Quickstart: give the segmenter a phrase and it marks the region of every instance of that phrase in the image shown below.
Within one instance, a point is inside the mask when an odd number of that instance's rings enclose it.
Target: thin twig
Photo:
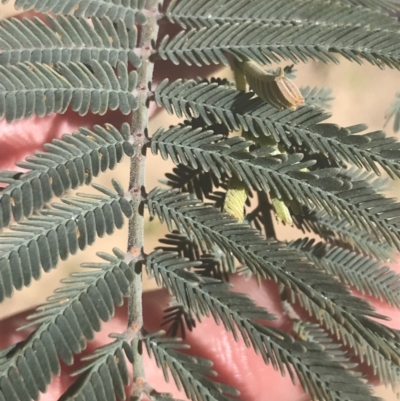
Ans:
[[[261,206],[261,210],[262,222],[264,226],[265,230],[265,234],[268,239],[276,239],[276,233],[272,213],[272,207],[268,198],[265,192],[259,192],[257,193],[259,205]]]
[[[129,291],[128,306],[128,328],[132,328],[134,331],[141,330],[143,325],[142,294],[142,270],[144,238],[144,227],[143,204],[145,197],[145,179],[146,145],[148,141],[148,124],[149,118],[148,101],[154,69],[154,64],[151,58],[153,51],[152,45],[156,42],[158,31],[157,17],[159,0],[149,0],[144,11],[147,16],[147,23],[142,27],[139,47],[141,51],[142,64],[138,69],[138,82],[137,86],[138,108],[133,114],[133,119],[131,133],[131,139],[135,149],[131,162],[129,186],[134,212],[133,216],[129,223],[128,252],[132,254],[137,262],[131,264],[134,269],[134,278]],[[137,378],[145,378],[140,341],[140,337],[134,337],[132,344],[134,356],[134,384]],[[136,399],[133,391],[131,399]]]

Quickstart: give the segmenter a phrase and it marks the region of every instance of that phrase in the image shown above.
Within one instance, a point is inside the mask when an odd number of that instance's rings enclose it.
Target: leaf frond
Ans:
[[[122,159],[124,154],[133,155],[133,146],[128,142],[130,130],[129,126],[126,122],[119,130],[111,125],[96,126],[91,130],[84,128],[80,128],[78,133],[63,136],[61,140],[55,139],[50,143],[44,145],[46,152],[36,152],[34,156],[28,157],[26,161],[17,163],[18,166],[31,171],[21,174],[10,171],[0,171],[0,182],[8,185],[0,190],[0,230],[9,226],[12,220],[19,222],[24,218],[30,217],[33,213],[41,210],[54,196],[61,197],[70,189],[76,189],[82,185],[91,183],[94,177],[109,169],[113,169]]]
[[[181,351],[191,348],[182,342],[179,338],[165,338],[154,335],[150,335],[144,340],[149,356],[154,357],[158,367],[162,369],[166,381],[169,382],[171,374],[178,388],[184,390],[187,397],[194,401],[231,401],[236,400],[231,396],[237,396],[238,392],[233,388],[210,379],[209,376],[216,376],[215,371],[211,370],[212,362],[205,359],[188,355]]]
[[[328,246],[321,242],[317,243],[313,240],[309,240],[306,238],[290,242],[288,246],[297,249],[303,253],[318,267],[332,275],[339,278],[342,282],[353,286],[359,290],[363,295],[368,294],[388,303],[395,307],[400,308],[400,276],[388,267],[375,260],[358,253],[347,250],[337,246]]]
[[[64,204],[52,204],[52,208],[44,209],[41,216],[34,216],[18,225],[11,226],[9,231],[0,235],[0,302],[13,295],[14,288],[18,290],[30,284],[32,279],[37,280],[41,277],[42,270],[46,272],[56,267],[59,261],[63,260],[94,243],[97,236],[102,237],[106,234],[113,234],[116,228],[121,229],[124,223],[124,218],[132,215],[132,207],[126,199],[112,192],[110,197],[94,196],[67,197],[63,198]]]
[[[151,141],[151,147],[154,154],[160,153],[164,159],[171,158],[174,163],[188,165],[195,169],[200,167],[205,171],[210,171],[218,177],[222,169],[228,176],[237,176],[248,188],[258,191],[272,192],[278,198],[293,199],[302,204],[324,210],[331,215],[344,218],[351,224],[360,229],[364,229],[379,240],[380,236],[376,234],[377,231],[392,245],[400,249],[400,230],[397,224],[400,219],[400,205],[393,199],[389,199],[379,194],[366,182],[361,180],[353,182],[337,178],[338,170],[334,168],[317,170],[310,172],[300,171],[313,165],[315,161],[302,162],[303,155],[299,154],[284,155],[268,157],[258,157],[257,153],[245,151],[251,142],[246,141],[241,137],[233,137],[216,144],[212,143],[219,138],[210,131],[194,130],[189,126],[182,126],[178,125],[166,131],[162,129],[156,132]]]
[[[101,19],[91,18],[92,25],[87,19],[70,16],[66,17],[60,16],[56,18],[48,15],[49,26],[38,18],[21,20],[14,18],[10,20],[2,20],[0,26],[0,65],[15,64],[22,62],[39,63],[48,64],[78,62],[90,65],[93,59],[99,62],[107,61],[114,67],[119,60],[125,64],[129,62],[137,68],[141,62],[135,50],[137,39],[137,32],[136,28],[128,30],[124,22],[119,20],[115,27],[110,19],[106,17]]]
[[[41,117],[55,113],[65,113],[68,107],[82,116],[90,113],[103,115],[109,110],[119,110],[126,115],[137,108],[137,100],[135,94],[137,75],[136,71],[128,72],[127,65],[119,61],[116,73],[111,65],[105,61],[100,63],[94,59],[89,67],[81,63],[57,63],[53,68],[45,64],[19,63],[14,66],[0,66],[0,118],[5,117],[8,123],[35,115]]]
[[[226,190],[229,178],[222,170],[220,179],[210,172],[205,172],[200,169],[195,169],[181,164],[174,168],[172,173],[166,173],[165,179],[159,180],[159,182],[172,188],[180,189],[182,192],[186,192],[191,194],[201,201],[211,200],[216,208],[223,208],[224,192],[216,190],[219,189]]]
[[[111,343],[103,346],[96,349],[90,356],[90,358],[85,357],[84,361],[91,361],[73,375],[81,374],[77,381],[72,384],[63,395],[59,401],[72,401],[76,400],[83,401],[108,401],[125,400],[126,396],[125,386],[129,385],[130,379],[128,368],[125,360],[126,356],[133,363],[131,347],[122,339],[118,339]]]
[[[40,0],[15,0],[15,9],[22,9],[26,11],[33,9],[37,12],[46,13],[52,13],[56,15],[73,15],[86,18],[106,16],[115,21],[122,18],[128,26],[132,27],[135,23],[142,24],[146,23],[146,18],[143,12],[145,4],[145,0],[61,0],[52,0],[44,2]],[[6,4],[9,0],[2,0],[2,4]]]
[[[162,59],[169,60],[178,65],[182,62],[188,65],[196,65],[229,64],[228,55],[234,56],[241,61],[248,59],[264,64],[289,60],[294,63],[305,62],[312,60],[328,63],[340,63],[335,55],[340,55],[350,61],[360,64],[365,61],[382,68],[386,66],[400,70],[400,50],[397,45],[400,39],[400,33],[391,31],[371,29],[363,26],[332,26],[299,24],[293,25],[245,22],[232,24],[214,25],[209,28],[205,27],[198,30],[182,31],[171,39],[167,35],[163,38],[158,49],[158,53]]]
[[[382,325],[367,318],[367,316],[380,317],[366,301],[351,295],[346,287],[325,273],[308,264],[302,255],[285,244],[272,240],[266,241],[264,237],[246,224],[240,224],[228,216],[174,191],[164,191],[156,189],[149,194],[148,203],[150,214],[159,216],[160,220],[167,223],[170,232],[175,228],[189,236],[193,236],[207,244],[217,244],[221,249],[234,254],[236,258],[255,274],[273,279],[290,290],[293,302],[297,301],[334,335],[352,347],[357,355],[375,368],[382,380],[397,387],[400,371],[400,355],[398,354],[397,335]],[[394,337],[396,341],[392,342],[385,339]]]
[[[320,152],[328,155],[334,161],[340,163],[344,161],[372,171],[379,176],[380,172],[378,166],[382,167],[389,176],[393,178],[400,177],[400,143],[394,137],[387,137],[383,131],[377,131],[358,135],[367,128],[362,124],[344,128],[334,124],[321,123],[331,116],[319,108],[304,106],[295,111],[287,110],[279,110],[257,98],[251,93],[238,92],[234,89],[224,87],[215,83],[177,80],[168,85],[168,80],[164,80],[157,89],[155,99],[159,106],[164,106],[170,115],[175,113],[178,117],[184,116],[189,120],[201,116],[206,124],[210,125],[214,123],[209,117],[210,113],[214,120],[224,124],[232,131],[239,131],[240,128],[256,137],[263,135],[268,137],[272,136],[276,142],[280,142],[289,147],[293,145],[306,146],[313,152]]]
[[[223,252],[215,243],[211,250],[207,249],[200,241],[200,243],[193,238],[181,234],[177,231],[173,231],[158,241],[163,245],[158,246],[155,250],[162,250],[166,252],[173,252],[177,254],[182,258],[186,258],[193,261],[197,261],[202,262],[200,266],[194,268],[198,275],[216,278],[221,280],[226,278],[228,273],[234,273],[236,270],[235,261],[231,253]]]
[[[147,259],[147,271],[156,281],[159,286],[164,286],[174,295],[178,302],[182,304],[196,316],[200,321],[202,316],[213,316],[218,325],[222,322],[226,330],[232,333],[237,342],[238,336],[237,327],[242,327],[239,323],[239,317],[241,316],[245,319],[273,320],[275,318],[262,308],[256,306],[250,298],[246,294],[232,293],[228,292],[230,285],[213,278],[207,277],[200,277],[194,272],[186,271],[191,267],[201,265],[201,261],[191,261],[185,258],[180,258],[176,253],[157,250],[150,254]],[[233,316],[234,309],[236,311]]]
[[[166,335],[169,337],[175,337],[178,335],[184,340],[186,336],[186,330],[191,331],[196,327],[196,321],[193,316],[192,313],[174,299],[170,304],[170,306],[164,310],[163,322],[162,322],[161,326],[167,326]]]
[[[386,243],[382,243],[378,241],[372,236],[363,230],[358,229],[352,226],[345,220],[330,216],[325,211],[312,211],[305,208],[302,215],[292,216],[295,226],[305,232],[311,232],[316,234],[326,241],[332,244],[337,244],[350,245],[353,250],[358,249],[371,257],[382,261],[387,262],[393,259],[394,249]]]
[[[297,0],[286,1],[284,6],[280,0],[272,0],[267,3],[262,0],[249,1],[245,0],[219,0],[215,1],[205,0],[193,0],[181,1],[173,0],[168,9],[166,15],[171,22],[180,24],[184,28],[193,28],[210,27],[217,25],[252,22],[253,23],[269,23],[291,25],[302,24],[311,26],[318,23],[327,26],[360,25],[372,29],[376,28],[398,30],[398,24],[396,19],[380,13],[377,9],[362,8],[355,5],[336,2],[320,2],[312,0],[301,1]]]
[[[131,270],[121,258],[124,254],[118,250],[115,257],[104,253],[99,254],[107,263],[85,265],[94,269],[90,274],[84,273],[75,273],[70,280],[63,280],[70,285],[57,290],[55,295],[49,298],[49,303],[39,309],[32,317],[35,319],[32,324],[42,323],[26,340],[14,346],[1,355],[0,364],[0,394],[4,395],[7,400],[27,400],[27,393],[33,399],[38,399],[38,392],[45,393],[48,385],[53,379],[53,375],[60,375],[60,369],[59,357],[67,364],[73,364],[73,355],[81,352],[86,346],[86,340],[92,340],[95,332],[100,331],[102,321],[108,321],[114,313],[114,305],[122,305],[124,295],[128,293],[129,284],[132,279]],[[17,398],[11,397],[11,393],[18,394]]]
[[[276,329],[267,327],[253,321],[254,319],[263,320],[271,320],[272,316],[262,308],[257,307],[247,295],[229,292],[229,285],[210,279],[199,279],[196,274],[183,270],[191,263],[185,259],[178,258],[175,253],[161,253],[157,251],[148,256],[147,267],[155,276],[157,280],[161,282],[189,309],[206,316],[212,316],[217,324],[223,323],[226,330],[232,333],[236,341],[241,337],[244,341],[247,347],[251,347],[263,357],[265,364],[271,364],[275,369],[289,373],[293,381],[295,372],[304,389],[316,400],[327,398],[334,400],[351,400],[353,392],[361,391],[368,400],[371,396],[369,392],[355,377],[348,374],[345,368],[337,363],[333,362],[331,357],[323,352],[321,348],[305,342],[296,342],[287,334]],[[323,359],[326,370],[322,374],[320,364]],[[331,377],[335,377],[334,384]],[[343,386],[339,391],[341,382]]]
[[[399,8],[400,4],[398,0],[384,0],[377,2],[373,0],[338,0],[340,4],[355,6],[353,7],[358,7],[358,6],[366,8],[373,10],[379,10],[383,12],[397,12]]]

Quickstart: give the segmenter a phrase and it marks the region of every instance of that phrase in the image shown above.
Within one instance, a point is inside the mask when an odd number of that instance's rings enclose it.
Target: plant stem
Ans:
[[[131,159],[129,187],[134,213],[129,223],[128,250],[136,262],[131,263],[134,270],[134,278],[129,290],[128,305],[128,329],[132,329],[136,332],[141,331],[143,324],[142,297],[142,269],[144,238],[144,229],[143,202],[145,194],[145,180],[146,146],[148,139],[148,124],[149,120],[148,97],[153,77],[154,65],[150,58],[153,51],[152,45],[156,42],[158,31],[157,17],[159,0],[148,0],[144,11],[147,16],[147,24],[142,26],[139,47],[141,51],[142,64],[138,69],[138,82],[137,86],[138,108],[133,114],[131,133],[131,138],[135,151]],[[132,342],[134,357],[134,382],[144,379],[144,371],[140,341],[140,336],[135,336]]]
[[[276,233],[274,224],[272,216],[272,207],[268,198],[268,197],[265,192],[258,192],[257,195],[258,195],[258,199],[259,205],[263,206],[262,207],[261,212],[262,210],[262,216],[263,222],[265,229],[265,234],[268,240],[269,239],[276,239]]]

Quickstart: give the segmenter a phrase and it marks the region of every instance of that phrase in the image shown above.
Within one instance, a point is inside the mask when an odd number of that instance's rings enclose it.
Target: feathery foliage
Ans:
[[[400,336],[363,295],[400,309],[400,276],[389,266],[400,249],[400,202],[386,196],[387,180],[395,185],[400,177],[400,142],[381,131],[369,132],[363,123],[344,128],[328,121],[334,98],[330,88],[307,86],[297,88],[293,64],[309,62],[339,63],[342,59],[400,70],[400,26],[395,14],[400,11],[398,0],[44,0],[15,0],[15,7],[36,15],[0,21],[0,118],[10,125],[34,117],[39,131],[41,118],[73,111],[81,116],[98,115],[107,120],[109,110],[129,123],[86,126],[42,145],[44,149],[16,164],[21,171],[0,170],[0,304],[63,261],[129,222],[128,249],[97,253],[102,262],[83,263],[84,271],[73,273],[28,319],[22,328],[31,330],[29,337],[0,351],[0,401],[30,401],[47,392],[57,376],[78,357],[83,363],[70,376],[77,377],[58,399],[71,401],[130,400],[174,401],[173,395],[159,392],[158,383],[147,383],[143,355],[144,347],[168,380],[193,401],[231,401],[242,399],[235,382],[216,361],[198,357],[202,351],[189,346],[201,325],[214,323],[252,351],[265,363],[301,385],[313,401],[378,401],[360,372],[367,365],[378,379],[400,393]],[[277,285],[291,334],[276,327],[275,316],[241,289],[241,281],[253,276],[262,284],[266,279]],[[145,268],[158,287],[166,288],[173,300],[161,305],[166,332],[150,331],[142,303],[142,274]],[[113,339],[82,358],[87,345],[125,302],[128,310],[126,330],[109,335]],[[145,188],[146,151],[173,161],[175,168],[160,181],[166,188]],[[127,188],[112,179],[113,190],[96,184],[93,180],[122,161],[127,156],[132,164]],[[144,219],[146,207],[152,219],[159,218],[170,231],[153,251],[144,242]],[[189,79],[189,66],[231,66],[235,82],[217,77]],[[148,126],[153,104],[182,119],[178,124],[153,130]],[[318,241],[304,237],[288,242],[277,239],[277,219],[319,237]],[[397,101],[388,112],[387,119],[394,118],[396,131],[400,121]],[[90,184],[102,194],[70,193]],[[152,76],[159,59],[171,61],[168,68],[155,70],[160,76]],[[229,283],[232,273],[238,273],[235,286]],[[283,61],[290,65],[270,66]],[[240,375],[241,362],[235,368]]]
[[[206,0],[181,2],[172,0],[166,14],[171,21],[179,24],[184,28],[189,27],[193,28],[210,27],[214,25],[232,24],[248,22],[284,24],[299,24],[314,25],[318,23],[323,23],[327,26],[349,25],[354,26],[361,23],[365,27],[376,29],[383,28],[397,30],[396,21],[393,17],[390,17],[369,8],[358,8],[336,2],[322,5],[312,0],[289,0],[284,5],[278,0],[272,0],[267,3],[261,0],[257,0],[249,2],[245,0],[233,1],[216,0],[212,5]]]
[[[126,64],[119,62],[116,75],[111,65],[105,61],[101,63],[93,60],[91,64],[92,71],[82,63],[58,63],[56,67],[52,68],[44,64],[21,63],[7,68],[0,66],[1,93],[0,104],[0,117],[4,117],[10,122],[35,115],[42,117],[55,112],[64,114],[69,106],[80,115],[85,115],[89,112],[102,115],[108,110],[119,110],[124,114],[128,114],[138,107],[136,98],[133,92],[136,85],[137,75],[135,71],[128,73]],[[39,97],[42,101],[35,101]]]
[[[38,18],[20,20],[15,18],[10,21],[3,19],[0,30],[0,43],[6,50],[1,54],[0,64],[4,65],[25,62],[49,64],[59,63],[80,62],[86,64],[90,64],[92,60],[106,61],[115,66],[118,61],[131,62],[133,66],[138,67],[141,61],[135,52],[137,40],[137,29],[128,29],[123,20],[118,20],[115,26],[109,18],[105,17],[101,19],[91,18],[92,25],[87,19],[71,16],[67,17],[61,16],[56,18],[49,16],[48,21],[49,26]]]
[[[132,26],[135,22],[143,25],[146,21],[143,11],[145,6],[145,0],[69,0],[65,1],[55,0],[51,0],[47,2],[43,2],[39,0],[16,0],[15,5],[16,9],[22,9],[26,11],[32,9],[38,12],[45,13],[53,13],[57,15],[73,15],[86,18],[107,16],[113,20],[123,19],[128,26]],[[3,5],[10,0],[2,0]]]

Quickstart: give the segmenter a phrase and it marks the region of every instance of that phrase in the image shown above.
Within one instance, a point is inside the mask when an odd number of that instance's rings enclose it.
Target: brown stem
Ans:
[[[138,108],[133,114],[133,119],[131,131],[131,140],[134,145],[135,151],[131,159],[129,187],[134,213],[129,225],[128,246],[128,252],[134,257],[131,265],[134,270],[134,278],[129,290],[128,305],[128,327],[136,331],[141,330],[143,323],[142,296],[142,275],[144,236],[144,228],[143,203],[145,195],[145,179],[146,145],[148,141],[148,123],[149,119],[148,96],[153,78],[154,64],[151,58],[153,51],[153,44],[157,41],[158,27],[157,21],[159,0],[148,0],[144,12],[147,17],[147,23],[142,28],[139,46],[141,53],[142,64],[138,69],[138,81],[136,89],[138,98]],[[142,356],[140,336],[135,336],[132,342],[134,357],[134,384],[136,379],[145,377]],[[131,399],[136,399],[133,391]]]

